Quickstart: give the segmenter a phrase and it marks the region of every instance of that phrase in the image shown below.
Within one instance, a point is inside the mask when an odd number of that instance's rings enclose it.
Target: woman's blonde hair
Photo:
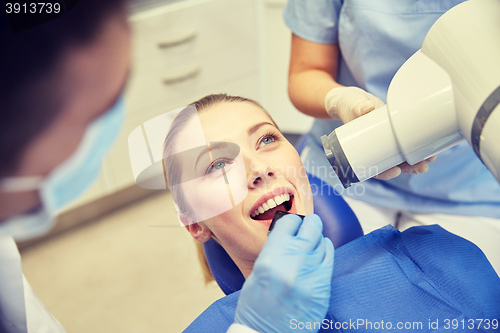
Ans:
[[[175,159],[166,158],[170,152],[174,151],[178,136],[184,129],[191,118],[197,114],[205,111],[212,107],[223,103],[238,102],[247,102],[253,104],[261,109],[264,113],[268,115],[273,124],[278,127],[267,111],[257,102],[251,99],[237,96],[232,96],[225,94],[212,94],[204,97],[192,103],[178,114],[172,123],[164,143],[163,156],[163,170],[166,183],[174,184],[179,183],[182,171],[182,167],[175,162]],[[176,186],[175,189],[170,188],[173,199],[180,215],[187,217],[194,216],[193,208],[189,205],[182,192]],[[198,257],[202,270],[205,282],[207,284],[215,280],[209,268],[202,243],[198,241],[195,241]]]

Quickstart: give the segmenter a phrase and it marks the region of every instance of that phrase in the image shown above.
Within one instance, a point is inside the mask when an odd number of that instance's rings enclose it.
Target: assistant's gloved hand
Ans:
[[[329,91],[325,98],[325,109],[329,116],[334,119],[340,119],[344,124],[373,110],[382,106],[385,104],[380,99],[360,88],[356,87],[338,87]],[[401,173],[414,174],[419,174],[427,172],[429,167],[427,163],[434,161],[437,157],[433,156],[428,159],[420,162],[412,166],[405,162],[386,171],[379,174],[375,178],[386,180],[399,176]]]
[[[290,214],[281,218],[276,224],[254,265],[253,271],[244,284],[242,288],[235,315],[235,323],[241,324],[260,332],[286,332],[291,330],[293,323],[320,322],[325,318],[329,304],[331,288],[331,280],[333,272],[334,250],[332,242],[322,235],[322,220],[316,215],[312,214],[305,217],[303,221],[296,215]],[[317,328],[309,332],[318,332]]]
[[[383,106],[385,103],[378,98],[362,89],[357,87],[338,87],[329,91],[325,98],[325,107],[326,111],[331,118],[342,120],[344,124],[379,107]]]

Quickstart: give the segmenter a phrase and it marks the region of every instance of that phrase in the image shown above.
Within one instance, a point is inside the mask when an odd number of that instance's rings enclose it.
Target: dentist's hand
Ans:
[[[244,284],[241,293],[236,310],[235,322],[260,332],[287,332],[300,322],[320,322],[325,318],[329,304],[331,288],[331,280],[333,272],[334,252],[333,243],[322,235],[322,220],[316,215],[312,214],[305,217],[303,221],[296,215],[290,214],[281,218],[276,224],[254,265],[253,271]],[[314,329],[309,332],[318,332]]]
[[[384,105],[380,99],[360,88],[356,87],[338,87],[329,91],[325,98],[325,109],[329,116],[334,119],[340,119],[344,124],[371,111]],[[433,156],[428,159],[420,162],[412,166],[405,162],[375,176],[378,179],[387,180],[398,176],[402,173],[413,174],[419,174],[427,172],[429,168],[427,164],[435,160],[437,156]]]

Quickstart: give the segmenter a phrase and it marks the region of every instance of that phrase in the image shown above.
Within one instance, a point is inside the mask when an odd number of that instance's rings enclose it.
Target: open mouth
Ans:
[[[264,203],[260,206],[255,211],[250,214],[252,219],[264,222],[268,222],[270,223],[274,216],[277,211],[281,211],[293,213],[296,213],[294,207],[294,196],[286,193],[284,194],[278,195]]]

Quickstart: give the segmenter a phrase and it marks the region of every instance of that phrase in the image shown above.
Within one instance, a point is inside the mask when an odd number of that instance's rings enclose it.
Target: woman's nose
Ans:
[[[255,187],[268,182],[272,179],[276,178],[276,173],[274,169],[270,166],[264,163],[260,162],[254,162],[250,165],[249,180],[249,187]]]

